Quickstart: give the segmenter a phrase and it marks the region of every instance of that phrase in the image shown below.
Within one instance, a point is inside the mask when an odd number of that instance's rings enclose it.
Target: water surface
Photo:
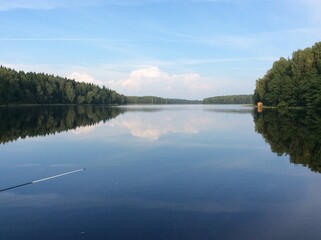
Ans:
[[[256,113],[253,109],[240,106],[191,106],[178,105],[174,106],[133,106],[113,108],[84,106],[79,108],[75,106],[0,108],[0,188],[11,186],[81,168],[88,170],[37,184],[0,192],[0,239],[187,239],[319,239],[321,235],[320,221],[321,193],[320,157],[321,119],[319,114],[302,111],[282,112],[271,110]]]

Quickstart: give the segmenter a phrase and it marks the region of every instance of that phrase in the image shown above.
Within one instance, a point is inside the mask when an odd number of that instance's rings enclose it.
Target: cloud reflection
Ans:
[[[169,108],[162,111],[148,111],[144,108],[139,115],[136,108],[134,112],[128,112],[124,115],[110,122],[110,126],[115,126],[129,130],[130,134],[135,137],[148,140],[155,141],[161,137],[172,133],[193,134],[197,134],[201,131],[219,129],[233,129],[238,127],[232,119],[228,117],[224,113],[215,115],[210,111],[199,108],[196,110],[191,111],[190,107],[182,106],[182,109],[173,111]],[[232,126],[232,120],[234,124]]]
[[[90,126],[80,127],[74,130],[71,131],[76,135],[85,134],[87,134],[93,131],[98,125],[94,125],[96,126]]]

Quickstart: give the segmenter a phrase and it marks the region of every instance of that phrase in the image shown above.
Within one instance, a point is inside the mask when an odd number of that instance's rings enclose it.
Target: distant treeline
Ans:
[[[114,91],[104,87],[100,87],[96,85],[80,82],[57,76],[40,73],[36,73],[30,72],[26,73],[22,71],[18,72],[12,69],[0,66],[0,105],[13,104],[126,104],[126,97]]]
[[[289,155],[291,163],[302,164],[308,167],[313,171],[321,173],[321,116],[321,112],[312,109],[302,110],[289,110],[281,108],[283,109],[264,109],[261,113],[255,112],[254,113],[255,130],[262,135],[266,142],[270,144],[271,150],[279,155]]]
[[[226,96],[218,96],[206,98],[204,98],[203,103],[204,104],[252,104],[253,102],[253,95],[228,95]]]
[[[126,97],[128,105],[129,104],[201,104],[202,102],[203,101],[196,100],[192,100],[176,99],[164,98],[153,96],[144,96],[140,97],[136,96],[128,96]]]
[[[129,104],[252,104],[253,102],[253,95],[228,95],[226,96],[219,96],[206,98],[202,100],[192,100],[178,99],[164,98],[153,96],[145,96],[141,97],[135,96],[127,96],[125,101]]]
[[[254,102],[263,102],[264,105],[270,106],[291,107],[295,106],[312,107],[321,107],[321,42],[317,42],[313,47],[297,51],[292,54],[292,58],[288,59],[282,58],[274,63],[271,69],[267,71],[264,77],[257,80],[256,83],[256,87],[254,93]]]
[[[71,106],[50,106],[16,107],[0,107],[0,144],[2,144],[22,138],[40,136],[44,136],[70,130],[82,126],[94,125],[102,121],[104,122],[116,117],[125,111],[120,108],[99,106],[82,105],[80,106],[73,105]]]

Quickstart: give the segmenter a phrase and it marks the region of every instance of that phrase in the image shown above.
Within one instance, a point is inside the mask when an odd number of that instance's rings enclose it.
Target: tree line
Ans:
[[[175,99],[171,98],[164,98],[153,96],[127,96],[126,99],[128,104],[201,104],[202,102],[203,101],[195,100]]]
[[[206,98],[203,99],[203,104],[252,104],[253,102],[253,95],[228,95],[224,96],[218,96]]]
[[[124,112],[122,108],[98,106],[84,105],[68,105],[60,106],[54,105],[52,106],[39,106],[17,107],[0,107],[0,144],[2,144],[16,140],[20,138],[44,136],[70,130],[82,126],[94,125],[102,121],[106,122]]]
[[[252,104],[253,102],[253,95],[228,95],[226,96],[217,96],[213,97],[205,98],[202,100],[190,100],[182,99],[168,98],[164,98],[153,96],[145,96],[141,97],[135,96],[130,96],[126,97],[127,99],[127,103],[130,104]]]
[[[19,71],[0,66],[0,105],[15,104],[126,104],[126,97],[116,92],[105,87],[100,87],[96,85],[82,82],[75,82],[77,81],[61,77],[42,73],[38,73]]]
[[[281,58],[273,64],[272,68],[261,78],[256,81],[256,86],[254,93],[253,99],[255,103],[260,102],[268,106],[292,107],[296,106],[309,107],[321,107],[321,42],[317,42],[314,46],[301,50],[295,51],[290,59]]]

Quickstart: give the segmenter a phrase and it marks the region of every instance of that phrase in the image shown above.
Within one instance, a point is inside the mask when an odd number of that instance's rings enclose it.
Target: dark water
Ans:
[[[0,108],[0,189],[81,168],[87,170],[36,184],[0,192],[0,239],[151,239],[320,239],[321,235],[321,115],[311,111],[287,111],[265,110],[258,114],[250,108],[238,106],[163,106],[151,107],[133,106],[125,108],[83,107],[45,107]]]

